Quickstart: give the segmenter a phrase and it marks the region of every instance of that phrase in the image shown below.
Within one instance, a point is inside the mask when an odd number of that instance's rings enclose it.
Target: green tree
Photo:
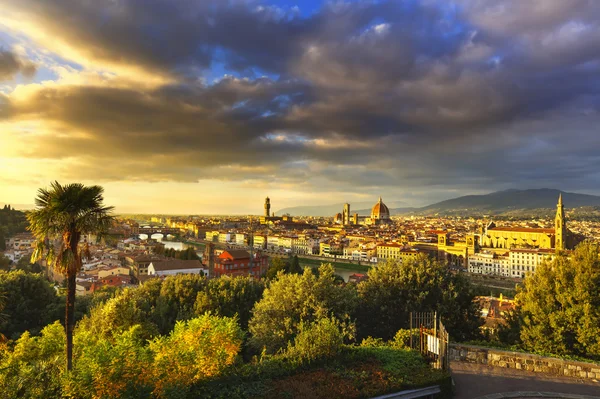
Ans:
[[[7,257],[3,255],[0,255],[0,270],[6,271],[10,270],[11,264],[12,263],[10,259]]]
[[[344,325],[334,318],[320,318],[312,322],[301,322],[298,329],[298,333],[291,344],[290,342],[285,354],[290,360],[302,363],[309,363],[322,359],[333,358],[339,354],[342,348],[347,333]]]
[[[155,385],[154,394],[159,397],[176,397],[175,393],[186,394],[191,385],[219,374],[228,366],[234,363],[237,358],[242,346],[244,334],[234,318],[223,318],[206,314],[185,322],[179,321],[169,336],[162,336],[157,338],[150,343],[150,350],[154,353],[153,380]]]
[[[36,238],[37,244],[32,260],[34,262],[46,256],[48,262],[66,276],[67,288],[65,319],[67,369],[72,370],[72,361],[76,275],[82,266],[82,257],[89,256],[88,245],[79,246],[82,235],[87,234],[101,234],[106,232],[113,222],[113,218],[109,215],[113,208],[103,206],[103,188],[99,186],[86,186],[77,183],[64,186],[55,181],[49,189],[39,189],[36,199],[36,209],[27,214],[30,225],[30,229]],[[58,250],[55,249],[54,240],[59,241]]]
[[[269,260],[270,264],[265,274],[265,278],[272,279],[276,278],[277,274],[281,271],[285,273],[288,267],[286,262],[283,258],[279,257],[273,257]]]
[[[56,320],[54,310],[59,300],[54,288],[39,274],[31,274],[20,271],[0,272],[0,292],[4,299],[4,308],[3,313],[5,317],[0,322],[0,333],[10,338],[15,339],[25,331],[29,331],[36,336],[44,326]]]
[[[28,273],[41,273],[43,270],[41,266],[37,262],[33,263],[31,263],[29,258],[25,257],[23,257],[17,262],[16,267],[17,270],[22,270]]]
[[[232,278],[224,278],[208,280],[206,285],[202,291],[198,292],[194,306],[195,314],[198,316],[210,311],[213,315],[228,317],[237,317],[243,330],[247,330],[253,307],[262,297],[265,286],[264,281],[254,279],[250,277],[236,277]]]
[[[60,376],[64,368],[64,362],[60,361],[65,345],[64,327],[57,322],[45,327],[41,332],[41,336],[35,338],[25,331],[12,347],[7,345],[0,346],[0,397],[5,398],[50,399],[61,397],[61,385]]]
[[[515,297],[522,318],[521,337],[524,346],[529,350],[564,355],[576,355],[600,358],[600,289],[600,263],[597,244],[586,242],[580,244],[570,256],[561,252],[553,261],[539,265],[535,273],[526,276],[522,290]]]
[[[358,290],[360,298],[360,307],[357,314],[357,331],[360,338],[370,336],[391,340],[398,330],[410,327],[409,318],[411,312],[437,311],[453,338],[457,340],[473,339],[478,336],[481,323],[478,306],[473,302],[474,296],[469,282],[462,276],[452,274],[447,267],[424,255],[402,262],[390,260],[385,264],[369,270],[368,279],[358,284]]]
[[[320,267],[319,277],[315,276],[309,269],[305,269],[303,275],[279,273],[276,278],[265,291],[261,300],[257,302],[253,310],[253,315],[249,323],[249,330],[252,335],[250,342],[254,348],[260,350],[264,347],[269,353],[274,353],[287,347],[288,343],[296,336],[302,323],[310,323],[320,318],[334,317],[340,321],[348,321],[356,306],[356,292],[353,286],[340,284],[336,282],[333,271],[333,267],[329,264],[325,264]]]
[[[298,256],[296,255],[295,255],[290,259],[288,273],[301,274],[303,273],[303,269],[300,265]]]

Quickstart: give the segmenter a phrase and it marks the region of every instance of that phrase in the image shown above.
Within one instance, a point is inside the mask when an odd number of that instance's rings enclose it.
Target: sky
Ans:
[[[98,184],[105,188],[105,202],[121,212],[188,214],[260,214],[265,196],[270,196],[273,211],[290,206],[385,200],[419,206],[454,197],[513,188],[552,188],[600,195],[600,3],[595,0],[391,0],[319,1],[199,0],[0,0],[0,203],[31,204],[38,188],[47,186],[53,181]]]

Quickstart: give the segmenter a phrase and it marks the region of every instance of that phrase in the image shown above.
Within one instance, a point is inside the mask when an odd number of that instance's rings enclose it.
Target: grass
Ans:
[[[449,396],[450,387],[448,374],[438,370],[433,370],[416,351],[394,349],[388,346],[374,347],[366,347],[347,345],[337,357],[309,364],[300,364],[278,356],[269,357],[253,364],[244,364],[232,369],[228,374],[203,384],[196,386],[193,393],[198,397],[215,398],[260,398],[273,399],[284,398],[288,399],[305,398],[321,399],[330,398],[366,398],[411,389],[435,385],[440,385],[445,393]]]

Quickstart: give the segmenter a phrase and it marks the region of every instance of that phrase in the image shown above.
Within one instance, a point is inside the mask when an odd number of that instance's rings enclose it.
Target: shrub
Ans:
[[[339,322],[332,318],[321,318],[314,322],[310,323],[301,322],[298,333],[294,340],[293,345],[289,345],[286,354],[289,359],[301,363],[311,363],[317,360],[332,358],[339,354],[343,344],[345,335],[342,327]]]
[[[16,341],[13,350],[5,345],[0,351],[0,398],[27,398],[36,399],[55,398],[60,396],[60,376],[65,367],[64,357],[65,339],[64,328],[57,322],[44,328],[39,337],[32,337],[27,331]]]
[[[241,348],[243,341],[244,335],[235,318],[223,318],[206,314],[197,318],[184,322],[178,322],[173,332],[168,336],[161,336],[150,343],[150,350],[154,353],[153,378],[155,385],[154,393],[161,397],[175,397],[175,393],[187,391],[191,385],[209,377],[217,375],[224,371],[226,367],[234,363]]]

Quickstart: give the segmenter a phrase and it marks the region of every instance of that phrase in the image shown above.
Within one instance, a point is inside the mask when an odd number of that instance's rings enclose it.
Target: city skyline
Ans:
[[[219,214],[259,214],[264,196],[274,198],[273,211],[292,206],[376,201],[380,195],[388,202],[401,201],[410,206],[421,206],[467,194],[484,194],[498,190],[551,187],[573,192],[600,195],[600,142],[596,139],[600,118],[600,58],[598,50],[600,8],[592,2],[547,0],[539,2],[413,1],[294,2],[290,1],[175,2],[95,1],[58,0],[50,2],[0,0],[0,184],[3,203],[30,204],[39,187],[47,187],[53,181],[99,184],[106,188],[105,200],[122,213]]]

